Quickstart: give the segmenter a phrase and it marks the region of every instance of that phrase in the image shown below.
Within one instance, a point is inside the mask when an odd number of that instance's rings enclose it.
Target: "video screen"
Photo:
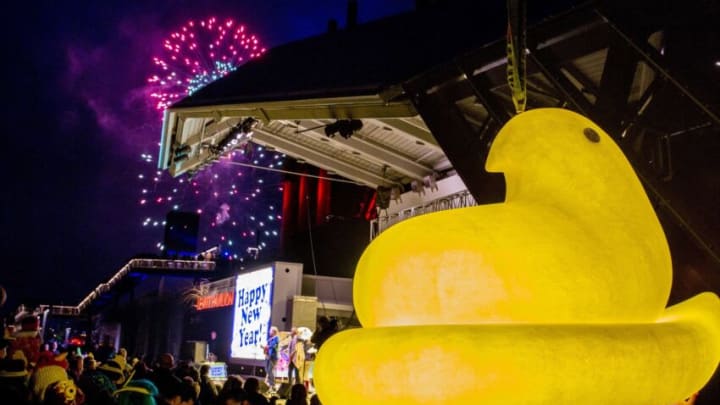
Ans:
[[[265,358],[263,348],[267,341],[267,337],[271,319],[274,272],[272,266],[247,273],[238,275],[236,279],[233,330],[231,345],[231,358],[238,359],[262,360]]]

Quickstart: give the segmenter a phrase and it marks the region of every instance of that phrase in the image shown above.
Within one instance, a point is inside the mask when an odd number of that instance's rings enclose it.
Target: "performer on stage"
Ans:
[[[266,359],[266,382],[269,386],[271,391],[275,393],[275,371],[274,369],[278,359],[278,348],[279,344],[278,327],[272,326],[269,332],[269,337],[266,346],[264,346],[264,350]]]
[[[288,350],[289,365],[288,366],[288,382],[290,386],[291,386],[297,383],[302,383],[300,376],[300,370],[298,366],[300,364],[298,361],[298,331],[296,327],[293,327],[291,330],[287,351]],[[304,354],[302,359],[304,362]]]

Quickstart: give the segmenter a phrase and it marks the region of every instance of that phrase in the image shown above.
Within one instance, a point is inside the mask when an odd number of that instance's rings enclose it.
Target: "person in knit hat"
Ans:
[[[10,356],[0,359],[0,398],[4,404],[24,404],[28,402],[30,398],[30,393],[27,386],[27,361],[22,350],[14,351]]]
[[[78,382],[78,386],[85,393],[85,405],[105,405],[114,403],[113,393],[116,389],[115,385],[106,374],[98,369],[94,356],[90,353],[84,360],[83,367],[83,371]]]
[[[72,379],[67,379],[54,382],[47,387],[44,400],[43,405],[84,405],[84,396],[81,390],[77,388],[77,387]]]
[[[118,386],[120,386],[126,381],[127,377],[126,358],[119,355],[115,355],[115,356],[104,362],[97,368],[106,374],[110,379],[114,383]]]
[[[67,373],[68,363],[66,358],[67,352],[56,356],[51,352],[47,351],[40,354],[32,376],[30,386],[33,398],[37,401],[44,402],[47,387],[56,382],[70,379]]]
[[[182,382],[181,380],[174,375],[172,371],[174,367],[174,356],[168,352],[160,355],[158,359],[157,366],[152,373],[147,377],[156,385],[162,396],[166,397],[178,384]]]
[[[17,350],[22,350],[26,358],[30,365],[33,365],[37,363],[39,356],[41,344],[41,339],[39,329],[39,318],[34,315],[28,315],[21,320],[21,329],[14,334],[14,340],[11,341],[11,345],[12,351]]]
[[[159,396],[159,392],[157,388],[150,380],[144,379],[137,379],[129,382],[124,387],[120,388],[114,392],[114,395],[117,399],[117,405],[157,405],[156,397]]]

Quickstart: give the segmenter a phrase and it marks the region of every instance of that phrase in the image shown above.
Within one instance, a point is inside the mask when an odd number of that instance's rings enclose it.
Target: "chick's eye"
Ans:
[[[600,137],[599,135],[594,129],[590,128],[584,128],[583,133],[588,140],[594,143],[598,143],[600,141]]]

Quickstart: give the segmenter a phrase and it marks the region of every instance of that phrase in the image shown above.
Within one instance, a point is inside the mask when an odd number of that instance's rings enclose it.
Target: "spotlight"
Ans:
[[[240,125],[239,124],[231,128],[226,138],[225,139],[235,140],[239,140],[243,138],[244,134],[244,133],[241,129]]]
[[[252,117],[248,117],[240,123],[240,125],[241,131],[249,137],[252,136],[254,129],[258,126],[260,122],[256,119]]]
[[[391,196],[392,189],[390,187],[378,186],[376,190],[377,197],[376,198],[376,206],[380,209],[388,209],[390,204]]]
[[[235,141],[235,136],[233,132],[232,131],[216,145],[217,148],[221,153],[227,151],[228,147],[232,142],[234,139]]]
[[[327,125],[324,130],[327,137],[333,138],[337,132],[344,138],[347,139],[351,137],[355,132],[360,130],[363,126],[362,120],[356,120],[338,120],[334,123]]]
[[[224,138],[216,145],[221,153],[233,149],[245,138],[249,139],[252,135],[254,129],[259,125],[259,121],[252,117],[248,117],[230,129],[226,137]]]
[[[257,124],[257,120],[251,117],[249,117],[231,128],[226,136],[221,140],[220,140],[216,146],[220,153],[234,149],[243,139],[243,138],[251,136],[252,130]]]
[[[191,148],[190,145],[184,144],[185,145],[180,145],[178,146],[174,149],[173,160],[174,163],[180,162],[185,160],[189,158],[189,153],[191,152]]]

